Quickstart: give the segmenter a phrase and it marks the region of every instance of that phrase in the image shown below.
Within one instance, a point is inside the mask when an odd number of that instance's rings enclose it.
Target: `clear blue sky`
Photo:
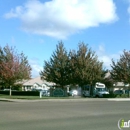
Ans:
[[[32,67],[32,77],[35,77],[39,75],[39,71],[42,69],[44,60],[49,60],[52,53],[55,50],[57,42],[62,40],[67,50],[76,49],[79,42],[82,41],[89,45],[99,58],[99,60],[104,62],[104,66],[106,69],[110,69],[111,59],[119,59],[120,54],[125,50],[123,49],[130,50],[130,0],[1,0],[0,3],[0,46],[4,47],[7,43],[11,46],[16,46],[17,50],[24,53],[28,58],[29,62]]]

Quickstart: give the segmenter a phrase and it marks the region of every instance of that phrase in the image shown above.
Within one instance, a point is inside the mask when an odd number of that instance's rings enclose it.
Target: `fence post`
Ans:
[[[12,96],[12,92],[11,87],[10,85],[10,96]]]
[[[40,98],[42,98],[42,91],[40,91],[40,92],[39,95],[40,93]]]

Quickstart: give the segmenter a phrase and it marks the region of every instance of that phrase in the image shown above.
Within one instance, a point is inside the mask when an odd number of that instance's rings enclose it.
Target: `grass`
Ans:
[[[11,95],[13,96],[5,95],[0,94],[0,98],[13,99],[20,99],[33,100],[42,99],[40,100],[45,99],[74,99],[74,97],[44,97],[40,98],[39,96],[17,96]]]
[[[39,96],[15,96],[11,95],[13,96],[5,95],[0,95],[0,98],[13,99],[34,99],[32,100],[36,99],[40,99]]]

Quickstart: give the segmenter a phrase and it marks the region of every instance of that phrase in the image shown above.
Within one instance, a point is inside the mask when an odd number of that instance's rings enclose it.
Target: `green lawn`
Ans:
[[[0,94],[0,98],[13,99],[24,99],[31,100],[42,99],[40,100],[45,99],[70,99],[70,98],[74,99],[74,97],[44,97],[40,98],[39,96],[15,96],[11,95],[13,96],[5,95]]]

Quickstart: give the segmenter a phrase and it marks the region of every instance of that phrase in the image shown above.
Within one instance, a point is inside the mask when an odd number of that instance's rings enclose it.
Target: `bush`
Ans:
[[[105,94],[104,93],[103,98],[128,98],[130,96],[127,94],[119,94],[121,95],[117,94],[119,95],[115,94]]]
[[[114,98],[117,97],[113,94],[103,94],[103,98]]]
[[[129,97],[128,94],[124,94],[120,95],[116,95],[116,98],[128,98]]]

